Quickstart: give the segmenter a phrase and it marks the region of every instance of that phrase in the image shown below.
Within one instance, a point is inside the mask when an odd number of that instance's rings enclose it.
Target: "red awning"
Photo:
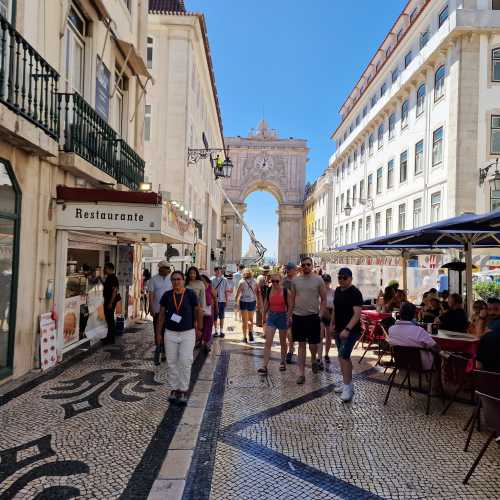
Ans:
[[[61,201],[101,202],[106,202],[132,204],[146,204],[153,205],[161,203],[161,197],[158,193],[150,192],[122,191],[102,189],[73,188],[60,185],[57,188],[57,199]]]

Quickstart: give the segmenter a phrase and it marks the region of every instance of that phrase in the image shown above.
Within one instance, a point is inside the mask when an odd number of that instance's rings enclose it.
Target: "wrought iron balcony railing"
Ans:
[[[94,109],[86,100],[77,93],[58,93],[61,118],[63,148],[64,152],[73,152],[131,189],[136,190],[144,178],[145,162],[115,131]]]
[[[57,86],[59,75],[37,51],[16,31],[4,17],[0,16],[0,101],[13,111],[22,116],[43,130],[57,141],[59,134],[59,121],[57,99]]]

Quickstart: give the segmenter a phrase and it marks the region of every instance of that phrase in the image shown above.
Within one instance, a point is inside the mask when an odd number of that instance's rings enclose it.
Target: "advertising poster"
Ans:
[[[56,329],[56,322],[52,318],[52,313],[45,313],[40,316],[40,355],[41,369],[46,370],[56,365],[57,363],[56,336],[57,338]]]
[[[64,312],[64,319],[63,317],[64,324],[63,328],[64,340],[64,346],[71,345],[79,340],[80,326],[79,327],[80,319],[80,306],[85,303],[85,297],[78,295],[71,297],[65,299]]]
[[[101,339],[105,337],[107,333],[107,328],[104,315],[103,297],[102,293],[103,287],[100,281],[97,281],[93,284],[89,283],[87,294],[88,319],[84,330],[85,336],[90,339]]]

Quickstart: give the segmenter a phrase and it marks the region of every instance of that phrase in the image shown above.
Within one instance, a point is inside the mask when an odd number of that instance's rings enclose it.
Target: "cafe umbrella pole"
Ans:
[[[466,268],[466,290],[467,310],[469,317],[472,317],[473,311],[473,302],[472,263],[472,245],[470,239],[467,235],[464,242],[464,248]]]

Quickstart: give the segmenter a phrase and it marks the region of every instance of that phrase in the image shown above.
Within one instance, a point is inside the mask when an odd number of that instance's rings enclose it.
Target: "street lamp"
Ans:
[[[374,208],[374,200],[372,199],[365,199],[359,198],[358,201],[361,205],[365,205],[372,209]],[[352,209],[348,201],[343,210],[346,216],[350,216]]]
[[[229,178],[231,175],[233,167],[233,163],[229,157],[229,149],[211,148],[207,147],[203,149],[196,149],[188,148],[188,165],[194,166],[200,160],[209,158],[216,179],[221,178]],[[224,153],[224,161],[221,160],[220,153]]]
[[[489,170],[495,165],[495,171],[493,176],[490,181],[493,186],[495,190],[500,190],[500,172],[498,171],[498,167],[499,159],[497,158],[495,162],[490,164],[485,167],[480,169],[479,174],[479,185],[482,186],[487,178]]]

